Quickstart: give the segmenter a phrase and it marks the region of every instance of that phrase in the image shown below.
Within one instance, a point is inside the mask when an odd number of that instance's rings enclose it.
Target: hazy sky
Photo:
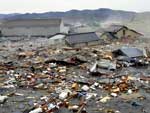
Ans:
[[[137,11],[137,12],[150,11],[150,0],[0,0],[0,13],[25,13],[29,12],[30,13],[35,12],[39,12],[39,13],[43,12],[54,11],[65,11],[73,9],[81,9],[79,10],[86,9],[91,9],[106,8],[110,8],[120,10]]]

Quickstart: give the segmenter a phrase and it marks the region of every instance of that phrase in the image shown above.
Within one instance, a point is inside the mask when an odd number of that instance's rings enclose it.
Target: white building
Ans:
[[[53,35],[57,33],[68,33],[69,28],[68,30],[64,25],[63,22],[61,19],[25,19],[21,20],[10,20],[4,21],[1,25],[1,31],[4,36],[29,36],[27,37],[34,36],[46,36]]]
[[[66,35],[64,34],[57,34],[53,36],[48,39],[49,46],[50,45],[65,45],[65,39]]]

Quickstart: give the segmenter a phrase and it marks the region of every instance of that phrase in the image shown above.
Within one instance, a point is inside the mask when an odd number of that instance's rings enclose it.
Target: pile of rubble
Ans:
[[[2,113],[60,113],[104,113],[123,113],[132,112],[148,113],[149,111],[148,105],[147,105],[150,100],[149,94],[150,90],[149,84],[150,78],[147,71],[149,69],[150,59],[149,52],[147,48],[143,50],[137,48],[129,47],[124,47],[113,51],[109,50],[106,50],[101,47],[71,48],[63,48],[59,49],[45,48],[42,47],[35,50],[27,51],[23,49],[19,49],[12,53],[7,56],[6,60],[0,63],[0,106]]]

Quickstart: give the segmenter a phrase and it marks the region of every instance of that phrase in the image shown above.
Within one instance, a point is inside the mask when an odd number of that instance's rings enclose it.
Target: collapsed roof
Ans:
[[[121,56],[119,55],[123,56],[132,57],[130,58],[140,57],[144,56],[143,51],[137,48],[131,47],[122,47],[121,49],[115,50],[113,53],[117,56]]]
[[[104,31],[106,32],[110,32],[115,33],[123,29],[129,30],[136,33],[140,35],[144,35],[134,30],[127,27],[128,26],[120,25],[111,25]]]

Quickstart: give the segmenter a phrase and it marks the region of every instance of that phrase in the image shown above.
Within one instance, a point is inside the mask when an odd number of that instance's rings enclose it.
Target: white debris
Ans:
[[[8,100],[8,96],[0,96],[0,103],[3,103],[7,98]]]
[[[100,101],[100,102],[105,103],[112,98],[108,96],[105,97],[103,97]]]
[[[73,106],[69,106],[68,109],[71,110],[78,110],[79,108],[79,106],[75,105]]]
[[[48,105],[48,110],[54,109],[56,106],[57,105],[51,104]]]
[[[99,85],[99,83],[95,82],[94,85],[96,87],[100,86]]]
[[[48,101],[49,98],[46,96],[44,96],[39,99],[43,100]]]
[[[81,89],[84,91],[88,91],[90,88],[86,85],[84,85]]]
[[[16,96],[24,96],[24,94],[20,93],[15,93]]]
[[[60,93],[59,98],[59,99],[63,100],[67,98],[71,92],[70,90],[64,90],[64,91]]]
[[[68,96],[68,92],[63,92],[59,95],[59,99],[63,100],[67,98]]]
[[[5,89],[14,88],[16,87],[13,85],[4,85],[6,86],[2,86],[2,88],[7,88]]]
[[[149,81],[145,81],[146,84],[149,84]]]
[[[128,91],[128,94],[132,94],[133,92],[130,88]]]
[[[115,111],[115,113],[122,113],[119,111]]]
[[[92,67],[90,70],[90,72],[95,72],[96,71],[97,63],[97,61]]]
[[[117,97],[117,93],[111,93],[111,96],[116,97]]]
[[[29,112],[30,113],[41,113],[42,112],[42,108],[38,108],[36,109],[35,109]]]
[[[88,100],[92,98],[97,96],[97,94],[95,93],[87,93],[86,96],[86,100]]]
[[[146,57],[148,57],[147,52],[145,48],[143,48],[143,55]]]
[[[96,90],[95,86],[93,84],[90,88],[90,89],[95,90]]]

